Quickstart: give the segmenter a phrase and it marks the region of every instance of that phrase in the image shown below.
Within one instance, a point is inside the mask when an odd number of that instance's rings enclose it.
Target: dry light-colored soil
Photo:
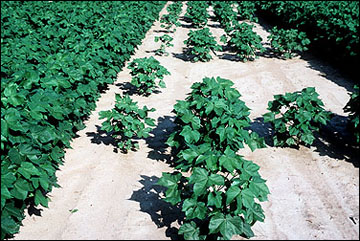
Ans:
[[[266,54],[255,60],[244,63],[235,60],[230,52],[218,52],[210,62],[188,62],[183,53],[184,42],[191,27],[182,17],[182,26],[178,27],[175,33],[170,33],[174,38],[174,47],[168,48],[169,56],[155,56],[154,52],[161,44],[154,42],[154,37],[163,34],[159,21],[155,22],[136,52],[131,59],[153,56],[172,74],[164,78],[167,87],[147,97],[132,95],[141,108],[144,104],[157,110],[149,115],[157,121],[157,125],[148,139],[139,141],[140,147],[138,151],[126,154],[115,152],[113,139],[100,130],[99,111],[111,109],[114,105],[116,93],[132,93],[129,84],[131,77],[126,67],[117,75],[117,80],[101,97],[97,103],[97,108],[85,122],[86,128],[78,132],[79,136],[72,141],[72,149],[66,150],[65,163],[57,173],[60,188],[55,188],[50,194],[49,208],[41,210],[41,216],[27,214],[19,233],[14,239],[178,239],[177,232],[182,215],[180,211],[161,200],[163,189],[155,184],[163,172],[169,172],[173,170],[168,162],[169,158],[169,149],[163,144],[174,126],[172,109],[177,100],[183,100],[190,91],[190,86],[195,82],[200,82],[205,76],[214,77],[218,76],[232,80],[238,90],[242,94],[241,98],[251,110],[252,129],[265,137],[268,147],[251,152],[249,148],[242,149],[238,152],[261,166],[259,173],[267,182],[270,192],[269,201],[261,203],[265,213],[265,222],[255,224],[253,228],[255,235],[254,239],[359,239],[359,150],[347,146],[349,133],[345,131],[346,115],[342,109],[348,101],[353,83],[321,61],[313,57],[309,53],[289,60],[285,60]],[[325,109],[333,112],[335,116],[328,127],[319,134],[315,142],[310,148],[302,146],[298,149],[271,147],[271,127],[263,122],[261,116],[266,113],[267,104],[275,94],[297,91],[313,85],[325,104]],[[265,46],[270,47],[267,41],[268,26],[260,21],[256,26],[255,31],[262,36]],[[223,31],[216,22],[210,21],[209,26],[218,43]],[[244,239],[235,235],[232,239]],[[182,16],[186,13],[184,4]],[[165,7],[160,14],[166,13]]]

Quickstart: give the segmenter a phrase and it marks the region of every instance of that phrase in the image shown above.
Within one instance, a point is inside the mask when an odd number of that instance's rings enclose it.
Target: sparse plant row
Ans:
[[[166,8],[168,13],[163,15],[162,16],[160,20],[161,26],[162,27],[168,30],[171,29],[172,26],[175,25],[175,29],[173,30],[174,32],[176,31],[176,27],[180,26],[179,18],[181,13],[183,4],[182,3],[181,1],[176,1],[172,3]]]
[[[187,48],[187,54],[191,56],[193,61],[196,62],[200,60],[201,61],[206,62],[212,59],[212,57],[210,53],[210,51],[215,51],[215,50],[219,51],[221,50],[221,46],[217,44],[217,43],[209,28],[206,27],[201,29],[193,31],[194,30],[190,30],[188,34],[188,38],[184,42]]]
[[[160,64],[161,63],[152,56],[148,58],[147,57],[134,59],[133,61],[129,63],[128,67],[131,71],[130,73],[132,77],[131,83],[136,87],[138,92],[143,95],[149,96],[157,87],[155,80],[159,80],[158,85],[162,88],[166,87],[164,80],[163,82],[164,75],[170,75],[170,72]]]
[[[239,99],[240,93],[232,87],[233,83],[229,80],[220,78],[209,78],[205,77],[201,83],[197,82],[192,85],[192,91],[185,101],[178,101],[174,108],[176,119],[177,129],[170,136],[166,143],[172,148],[172,152],[175,156],[176,172],[163,174],[158,183],[167,188],[165,200],[174,205],[180,205],[186,217],[178,232],[187,240],[222,239],[231,239],[233,235],[242,235],[248,237],[254,236],[251,227],[256,221],[263,221],[265,217],[262,208],[255,200],[266,201],[269,191],[265,183],[258,173],[259,166],[237,154],[238,149],[243,147],[245,142],[252,149],[264,147],[264,140],[256,134],[244,129],[250,125],[249,108]],[[181,172],[190,172],[190,177],[183,176]]]
[[[207,25],[208,19],[210,16],[207,10],[208,6],[209,6],[207,2],[208,1],[188,1],[187,4],[187,9],[185,15],[186,18],[190,20],[193,25],[197,28],[199,28],[203,27]]]
[[[57,183],[55,173],[63,161],[64,147],[69,147],[76,130],[83,129],[83,120],[95,107],[95,102],[100,95],[99,91],[108,83],[112,83],[121,69],[144,37],[146,32],[158,16],[165,2],[7,2],[1,1],[1,8],[1,208],[1,239],[12,237],[17,232],[24,217],[24,210],[29,205],[41,205],[47,208],[49,199],[47,195]]]

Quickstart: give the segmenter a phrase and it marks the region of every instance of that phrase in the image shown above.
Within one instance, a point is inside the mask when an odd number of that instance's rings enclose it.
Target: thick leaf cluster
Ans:
[[[132,84],[138,88],[138,93],[148,95],[152,93],[157,87],[155,80],[159,80],[158,85],[162,88],[166,88],[164,80],[163,82],[164,75],[170,75],[170,72],[166,68],[162,66],[158,60],[151,56],[152,57],[146,58],[148,57],[134,59],[133,61],[128,64],[128,68],[132,71],[130,73],[132,76],[131,84]]]
[[[161,45],[160,48],[155,51],[155,54],[160,56],[163,55],[168,56],[169,54],[170,53],[166,52],[166,47],[170,47],[174,46],[171,42],[173,41],[173,37],[167,34],[165,34],[161,36],[155,36],[154,41],[157,42],[161,41]]]
[[[189,19],[196,28],[200,28],[205,27],[207,23],[210,16],[207,10],[208,6],[209,6],[207,2],[208,1],[188,1],[187,4],[187,9],[185,15],[185,17]]]
[[[295,56],[297,52],[302,52],[308,50],[307,46],[310,44],[310,40],[306,36],[306,32],[300,32],[296,29],[278,29],[275,25],[270,31],[271,34],[268,37],[268,41],[270,41],[271,47],[274,53],[278,54],[285,57],[286,60]]]
[[[359,63],[359,1],[294,1],[290,2],[280,1],[258,1],[257,7],[258,11],[264,16],[277,21],[280,28],[294,28],[306,32],[307,36],[311,42],[310,47],[327,54],[330,58],[340,62],[351,63]]]
[[[135,103],[128,95],[123,96],[116,94],[116,101],[115,106],[112,110],[104,111],[99,112],[99,119],[106,119],[102,124],[101,129],[111,134],[115,139],[119,148],[123,151],[126,152],[132,149],[134,150],[139,149],[138,143],[134,142],[131,138],[147,138],[151,129],[150,127],[145,127],[145,123],[150,126],[155,126],[155,120],[148,117],[148,112],[152,112],[156,109],[149,109],[145,105],[141,110],[138,106],[136,101]]]
[[[238,20],[249,20],[253,22],[258,22],[258,18],[255,15],[256,10],[256,6],[255,2],[251,1],[238,1],[237,4],[237,14]]]
[[[245,159],[236,153],[238,149],[243,147],[243,143],[248,144],[251,149],[260,148],[265,146],[263,139],[245,129],[250,125],[249,108],[239,99],[240,93],[232,87],[233,83],[229,80],[220,78],[209,78],[205,77],[201,83],[192,84],[192,91],[185,101],[179,101],[174,107],[178,129],[170,135],[167,144],[172,147],[172,151],[177,157],[175,168],[186,172],[190,171],[190,177],[183,176],[180,172],[166,173],[159,179],[159,184],[167,188],[164,200],[174,205],[182,204],[182,211],[185,212],[186,220],[179,230],[179,234],[183,234],[185,239],[192,239],[219,238],[230,239],[234,235],[243,235],[247,237],[253,237],[251,226],[257,221],[263,221],[265,217],[262,208],[255,200],[266,201],[269,191],[265,183],[258,173],[259,166],[252,162]]]
[[[221,46],[216,42],[215,38],[210,31],[210,29],[206,27],[198,30],[192,31],[194,30],[190,30],[188,34],[188,39],[185,40],[184,43],[186,46],[189,54],[192,55],[192,60],[196,62],[200,60],[201,61],[205,62],[211,60],[212,58],[210,51],[221,50]]]
[[[241,60],[245,62],[248,60],[253,60],[258,57],[257,55],[257,51],[264,52],[265,50],[261,43],[262,39],[257,33],[252,30],[254,26],[246,23],[245,22],[240,24],[233,21],[233,24],[228,26],[225,30],[226,34],[221,37],[221,41],[228,44],[226,45],[231,48]],[[228,39],[229,36],[229,41]]]
[[[359,144],[360,142],[360,110],[359,112],[360,101],[359,88],[356,84],[354,87],[354,92],[350,95],[350,99],[344,108],[344,111],[348,113],[349,117],[349,129],[353,132],[356,139],[357,144]]]
[[[325,111],[323,108],[324,104],[318,97],[320,95],[316,92],[314,87],[303,88],[302,92],[298,91],[291,93],[287,93],[284,95],[275,95],[273,101],[269,101],[267,109],[271,112],[264,114],[264,122],[270,122],[274,128],[275,132],[273,138],[275,146],[297,146],[301,143],[304,143],[308,145],[312,144],[315,138],[313,132],[319,130],[319,125],[321,124],[325,125],[330,119],[330,112]]]
[[[182,2],[180,1],[176,1],[169,5],[168,6],[166,9],[168,13],[163,15],[162,16],[160,20],[161,26],[162,27],[168,30],[174,25],[177,27],[180,26],[179,18],[182,10]],[[174,33],[176,30],[177,29],[174,29]]]
[[[237,19],[237,14],[233,9],[233,5],[231,1],[214,1],[212,5],[213,5],[213,9],[216,20],[220,23],[220,27],[221,25],[224,29],[229,24]]]
[[[166,2],[32,2],[1,1],[1,239],[9,238],[18,231],[24,216],[24,209],[31,203],[47,207],[49,199],[46,194],[57,184],[55,173],[62,161],[65,147],[70,147],[70,141],[75,135],[75,131],[83,128],[83,120],[95,107],[95,102],[100,95],[99,91],[108,83],[112,83],[120,70],[143,38]]]

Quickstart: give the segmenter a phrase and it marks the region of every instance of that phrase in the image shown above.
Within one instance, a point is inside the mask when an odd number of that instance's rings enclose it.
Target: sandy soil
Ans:
[[[168,164],[169,154],[164,142],[174,126],[172,109],[177,100],[184,100],[193,83],[201,81],[203,77],[218,76],[232,80],[242,95],[241,99],[252,109],[250,117],[253,121],[252,129],[265,137],[270,146],[271,128],[263,123],[261,117],[266,111],[268,101],[273,100],[273,95],[300,90],[305,87],[314,86],[325,104],[325,108],[337,114],[329,127],[319,135],[312,148],[302,147],[298,149],[269,147],[252,152],[246,148],[238,152],[261,166],[260,173],[267,183],[271,193],[267,202],[262,203],[266,218],[264,223],[256,223],[253,228],[255,235],[254,239],[359,239],[359,151],[347,145],[348,134],[345,130],[345,114],[342,109],[349,99],[348,93],[352,90],[352,83],[335,70],[308,54],[289,60],[285,60],[265,55],[252,62],[244,63],[232,60],[231,53],[220,52],[208,63],[193,63],[184,60],[183,49],[185,40],[190,29],[189,23],[182,21],[176,32],[171,34],[174,38],[174,47],[168,48],[170,56],[155,56],[172,74],[164,79],[168,87],[148,97],[132,96],[140,106],[146,105],[157,110],[149,115],[157,120],[157,126],[147,140],[139,140],[140,150],[126,154],[114,152],[113,140],[99,129],[103,120],[98,119],[98,111],[112,109],[115,101],[115,93],[129,92],[128,84],[132,79],[126,67],[118,75],[117,81],[102,95],[89,119],[85,122],[86,128],[78,133],[79,137],[73,140],[71,149],[66,150],[65,163],[57,173],[60,188],[55,189],[50,193],[51,201],[48,208],[41,211],[41,216],[27,215],[16,239],[176,239],[181,213],[160,199],[163,189],[155,184],[162,172],[172,171]],[[154,52],[161,44],[154,42],[154,36],[162,35],[160,23],[156,21],[130,62],[134,58],[154,56]],[[265,23],[255,24],[256,30],[263,38],[266,45],[267,27]],[[218,41],[223,32],[216,22],[209,22],[212,31]],[[166,12],[165,7],[161,14]],[[75,209],[79,211],[69,212]]]

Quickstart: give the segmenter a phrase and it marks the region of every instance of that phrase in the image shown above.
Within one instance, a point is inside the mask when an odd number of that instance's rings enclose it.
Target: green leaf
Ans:
[[[182,211],[185,212],[187,219],[191,219],[198,218],[202,220],[203,219],[207,216],[206,215],[207,208],[203,202],[197,202],[196,199],[192,198],[187,198],[189,199],[185,199],[185,200],[182,207]]]
[[[28,192],[30,189],[29,184],[23,179],[18,179],[14,184],[14,188],[10,190],[10,193],[16,198],[21,200],[25,200],[28,194]]]
[[[225,182],[224,177],[218,174],[211,174],[209,177],[209,185],[224,185]]]
[[[205,169],[197,167],[198,168],[194,168],[192,175],[190,177],[189,182],[190,184],[194,184],[193,191],[194,189],[194,194],[197,196],[202,195],[205,191],[207,187],[207,183],[209,178],[208,176],[209,174]]]
[[[150,126],[156,126],[155,121],[154,119],[149,118],[145,118],[145,123]]]
[[[222,197],[221,192],[216,191],[214,192],[210,192],[208,195],[208,201],[207,205],[210,206],[214,205],[217,208],[221,208],[222,202]]]
[[[19,150],[20,154],[27,155],[40,155],[41,153],[42,152],[38,150],[33,147],[32,145],[28,144],[20,144],[19,146]]]
[[[235,186],[232,186],[227,190],[226,195],[226,204],[228,205],[239,195],[241,191],[239,187]]]
[[[22,162],[20,168],[18,170],[19,173],[23,175],[26,179],[31,179],[29,178],[33,175],[40,175],[40,173],[36,167],[30,162]]]
[[[234,217],[229,214],[228,213],[225,217],[223,213],[216,213],[210,220],[209,226],[210,234],[212,233],[216,233],[220,232],[223,236],[225,239],[229,240],[231,239],[233,235],[239,234],[239,235],[243,233],[243,222],[239,216],[234,216]]]
[[[39,205],[40,204],[45,207],[48,207],[48,198],[44,196],[40,190],[36,190],[35,195],[35,200],[34,198],[35,204],[35,205]]]
[[[190,223],[184,223],[179,229],[178,234],[183,235],[185,240],[200,240],[204,239],[200,234],[200,230],[192,220]]]

